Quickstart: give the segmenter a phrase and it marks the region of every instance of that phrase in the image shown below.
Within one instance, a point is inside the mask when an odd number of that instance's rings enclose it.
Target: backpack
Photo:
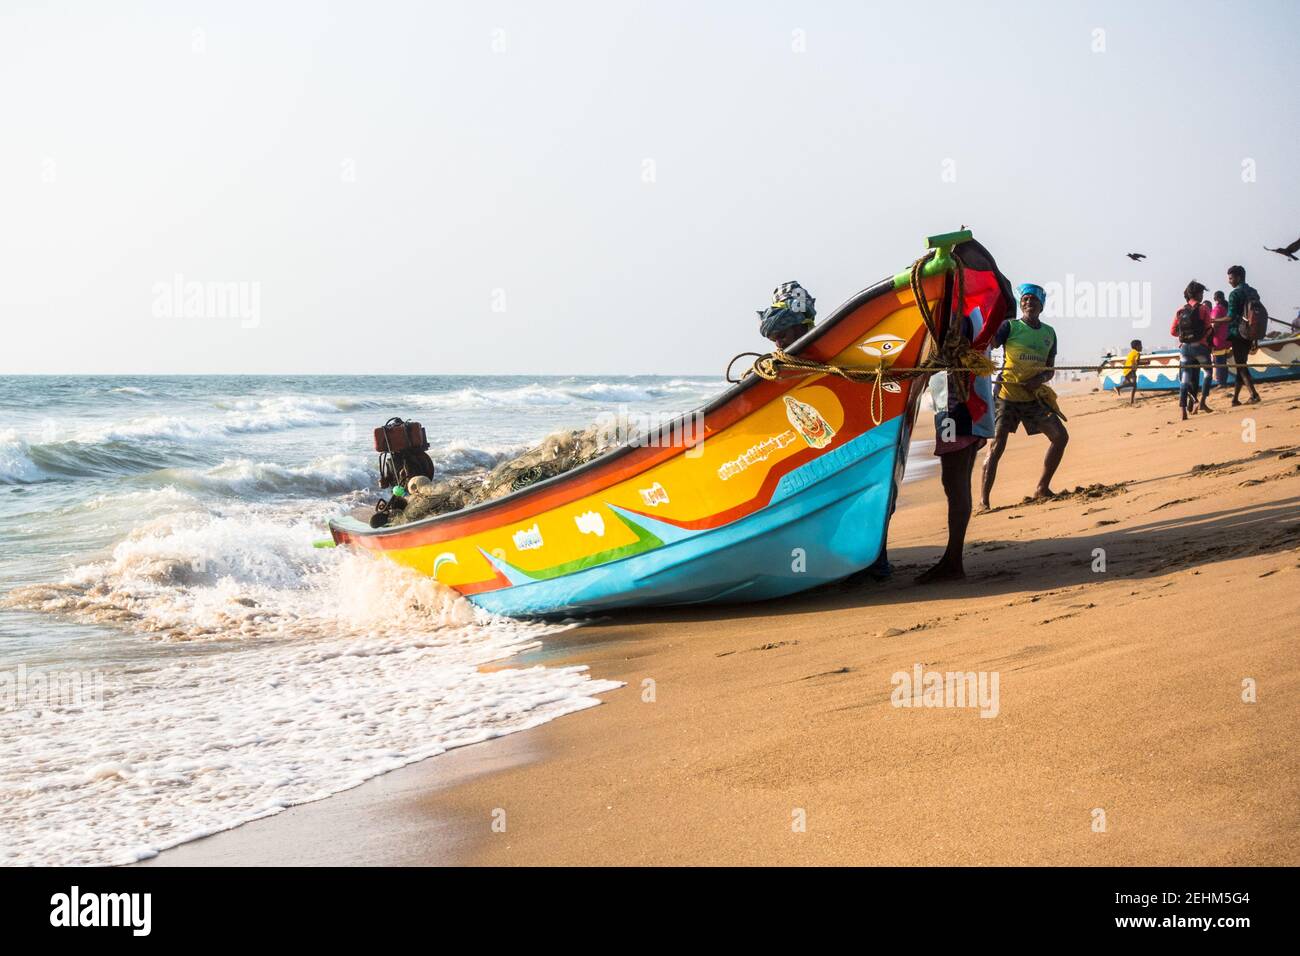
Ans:
[[[1177,325],[1179,342],[1186,344],[1201,342],[1204,338],[1206,333],[1206,327],[1202,313],[1201,303],[1189,303],[1180,310]]]
[[[1267,309],[1257,295],[1248,300],[1243,311],[1242,320],[1239,324],[1239,337],[1254,341],[1264,338],[1267,332],[1268,314]]]

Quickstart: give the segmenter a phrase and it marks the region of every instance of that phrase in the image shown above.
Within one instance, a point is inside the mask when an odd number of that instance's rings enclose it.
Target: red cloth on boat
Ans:
[[[977,351],[986,351],[1004,322],[1015,317],[1017,302],[1008,279],[998,269],[992,257],[984,247],[975,240],[969,240],[956,247],[955,252],[961,259],[964,266],[962,271],[965,315],[969,316],[975,308],[979,307],[984,323],[971,345]],[[987,403],[977,395],[974,386],[975,373],[968,373],[966,406],[970,413],[972,421],[977,421],[984,416],[988,408]]]

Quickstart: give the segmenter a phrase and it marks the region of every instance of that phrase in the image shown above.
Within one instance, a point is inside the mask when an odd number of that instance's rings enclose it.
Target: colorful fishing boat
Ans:
[[[1257,381],[1270,381],[1300,378],[1300,336],[1293,335],[1259,340],[1258,349],[1248,357],[1253,378]],[[1181,359],[1177,349],[1165,349],[1143,353],[1144,364],[1137,368],[1137,381],[1139,390],[1178,390],[1181,371]],[[1104,390],[1116,390],[1123,376],[1124,357],[1108,356],[1102,360],[1098,372]],[[1230,384],[1235,382],[1235,376],[1230,371],[1228,379]]]
[[[330,525],[335,543],[374,553],[437,579],[490,611],[510,615],[581,613],[614,607],[752,600],[779,597],[844,578],[870,566],[881,555],[925,378],[855,381],[823,372],[769,380],[751,373],[705,407],[573,470],[480,505],[399,526],[373,528],[355,515],[335,519]],[[957,302],[1000,320],[1013,308],[1009,285],[986,250],[964,231],[931,238],[923,265],[886,279],[858,293],[786,351],[793,356],[844,368],[913,367],[921,362],[929,334],[912,288],[919,283],[928,307],[943,319]]]

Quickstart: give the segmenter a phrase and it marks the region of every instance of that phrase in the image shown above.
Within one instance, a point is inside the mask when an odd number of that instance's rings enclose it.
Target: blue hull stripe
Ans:
[[[553,579],[523,581],[515,586],[475,595],[470,600],[491,612],[512,615],[588,612],[615,607],[766,599],[790,594],[843,578],[872,564],[883,550],[903,423],[899,416],[790,472],[779,481],[770,503],[759,511],[719,528],[694,531],[614,508],[620,515],[666,541],[653,550]]]

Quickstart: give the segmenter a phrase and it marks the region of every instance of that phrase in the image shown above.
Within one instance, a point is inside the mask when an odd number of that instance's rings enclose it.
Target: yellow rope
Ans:
[[[957,357],[957,364],[938,364],[913,367],[887,366],[838,366],[797,357],[778,350],[759,356],[752,367],[743,374],[753,373],[766,380],[775,380],[787,377],[799,377],[816,373],[837,375],[851,381],[860,382],[874,381],[880,373],[887,377],[906,379],[941,372],[972,372],[979,376],[987,376],[998,370],[996,363],[982,353],[969,349]],[[1054,365],[1050,368],[1055,371],[1076,371],[1099,372],[1097,365]],[[1289,368],[1293,366],[1278,364],[1248,364],[1238,365],[1230,363],[1226,366],[1229,370],[1237,368]],[[797,371],[797,376],[784,376],[779,373],[786,370]]]
[[[869,382],[872,386],[869,405],[874,425],[882,424],[884,412],[884,378],[915,378],[941,371],[972,372],[977,375],[989,375],[996,367],[985,355],[971,349],[962,336],[956,322],[950,322],[941,343],[933,311],[923,289],[923,267],[929,256],[923,256],[914,262],[910,271],[910,287],[927,332],[928,354],[919,367],[887,367],[883,360],[875,366],[839,366],[789,355],[782,348],[758,357],[751,368],[754,373],[765,380],[777,380],[786,371],[792,371],[801,376],[811,374],[831,374],[856,382]],[[962,261],[954,256],[956,263],[956,286],[959,298],[958,310],[964,307]],[[964,377],[958,384],[959,394],[967,391]]]
[[[742,376],[752,373],[763,379],[773,381],[788,377],[800,377],[810,374],[832,374],[857,382],[871,382],[882,376],[904,379],[941,372],[971,372],[978,376],[987,376],[998,370],[997,364],[985,354],[968,348],[955,357],[955,364],[926,364],[916,367],[888,366],[883,363],[877,366],[839,366],[789,355],[782,350],[778,349],[766,354],[741,353],[737,358],[749,355],[757,356],[752,368],[745,371]],[[1053,365],[1050,370],[1097,372],[1103,370],[1095,365]],[[1229,363],[1226,368],[1259,368],[1264,369],[1289,368],[1293,366],[1278,364],[1237,364]],[[789,370],[796,371],[796,376],[785,376],[780,373]]]
[[[872,389],[869,402],[869,410],[874,425],[879,426],[884,420],[884,376],[883,363],[876,366],[876,377],[872,384]]]
[[[735,360],[748,355],[757,355],[753,365],[737,381],[752,373],[765,380],[775,381],[784,377],[802,377],[814,374],[833,375],[855,382],[872,384],[869,406],[874,425],[882,424],[884,411],[884,378],[910,379],[942,372],[972,373],[976,376],[989,376],[998,368],[985,353],[974,350],[962,335],[958,321],[949,322],[941,343],[931,306],[923,290],[923,269],[929,255],[916,259],[910,270],[910,288],[926,328],[927,356],[918,367],[886,366],[883,360],[875,366],[841,366],[790,355],[779,347],[768,354],[742,353],[736,356],[728,366],[728,380]],[[964,315],[963,262],[954,252],[957,297],[957,315]],[[1101,372],[1105,365],[1073,366],[1054,365],[1052,370]],[[968,384],[964,376],[955,382],[959,400],[965,400]],[[1275,368],[1279,365],[1233,364],[1229,368]],[[1045,403],[1060,415],[1059,407],[1051,400]]]

